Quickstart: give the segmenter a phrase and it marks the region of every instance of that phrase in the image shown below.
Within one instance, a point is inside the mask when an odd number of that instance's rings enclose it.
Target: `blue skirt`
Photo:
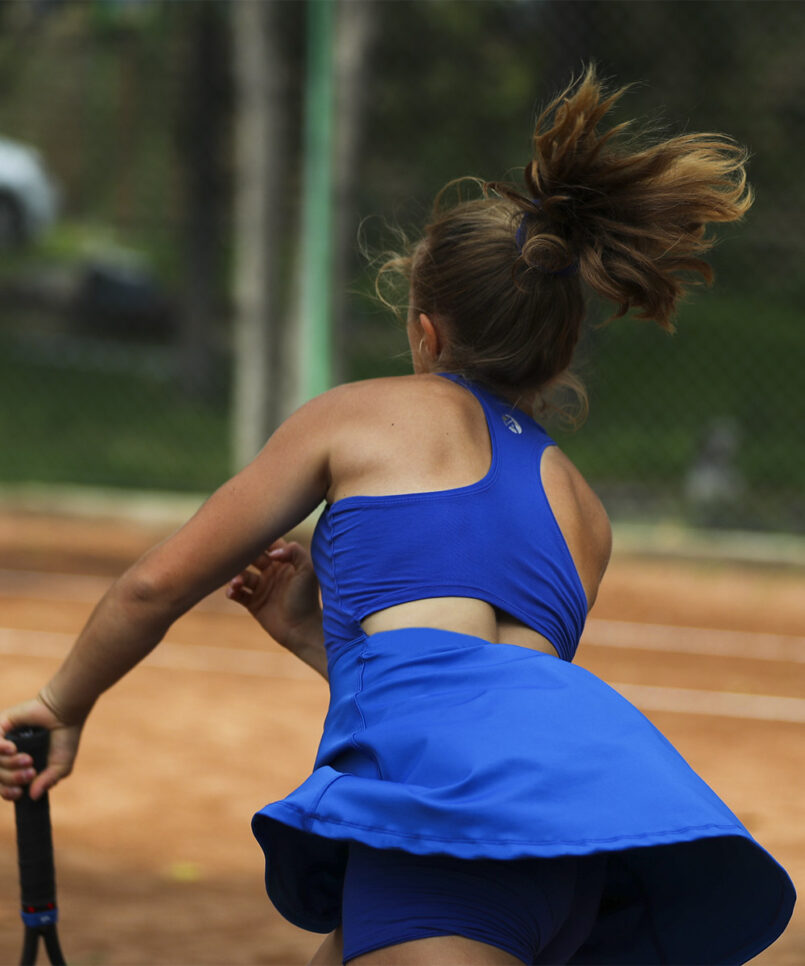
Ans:
[[[514,645],[492,644],[473,636],[431,629],[404,629],[363,636],[342,650],[329,666],[331,699],[313,774],[285,799],[267,805],[253,819],[252,828],[265,853],[267,894],[283,917],[304,929],[328,933],[340,923],[343,876],[349,841],[418,854],[444,854],[467,859],[507,859],[607,853],[607,877],[598,919],[587,941],[569,962],[605,964],[737,964],[746,962],[779,937],[791,916],[796,894],[787,874],[642,713],[594,675],[557,657]]]

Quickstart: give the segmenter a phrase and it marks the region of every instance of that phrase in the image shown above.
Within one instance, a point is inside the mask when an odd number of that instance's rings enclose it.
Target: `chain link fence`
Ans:
[[[337,371],[346,379],[405,370],[403,333],[367,297],[372,275],[356,251],[359,222],[376,214],[361,230],[370,249],[387,243],[384,221],[415,230],[437,189],[459,174],[497,179],[527,160],[531,123],[539,103],[591,59],[616,83],[638,82],[623,104],[623,116],[658,117],[672,130],[723,130],[750,147],[757,202],[743,226],[725,231],[714,258],[718,282],[685,302],[674,337],[630,318],[603,325],[595,308],[578,363],[590,393],[591,415],[578,433],[551,427],[618,520],[674,519],[697,526],[805,532],[805,389],[800,374],[805,355],[801,156],[805,147],[805,5],[796,3],[509,0],[505,2],[349,2],[363,7],[372,22],[363,68],[359,149],[351,162],[350,229],[354,250],[341,267]],[[0,484],[54,483],[185,491],[210,491],[231,472],[230,433],[233,225],[233,113],[231,7],[225,3],[100,2],[5,4],[0,15]],[[298,178],[306,3],[278,5],[287,155],[287,241],[282,259],[292,264]],[[58,191],[58,214],[51,219],[35,188],[39,176]],[[36,147],[23,179],[13,156],[20,144]]]

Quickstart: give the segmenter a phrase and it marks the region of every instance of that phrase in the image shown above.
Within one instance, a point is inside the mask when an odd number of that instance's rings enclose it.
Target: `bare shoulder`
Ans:
[[[430,428],[443,417],[445,422],[455,418],[457,412],[464,408],[474,412],[471,400],[451,382],[432,374],[421,374],[377,378],[340,385],[314,400],[320,410],[327,411],[327,421],[331,430],[337,431],[340,425],[354,440],[356,432],[371,433],[376,430],[384,432],[393,425],[398,435],[407,428],[422,435],[424,418],[426,422],[425,429]]]
[[[329,393],[331,414],[329,418],[330,482],[328,501],[356,494],[377,495],[445,488],[473,481],[485,473],[489,446],[483,413],[472,398],[449,381],[431,373],[374,379],[345,385]]]
[[[544,490],[573,557],[591,605],[595,597],[599,584],[610,558],[612,543],[611,525],[603,504],[572,461],[556,446],[551,446],[546,449],[542,459],[541,474]]]
[[[286,419],[277,432],[281,434],[303,432],[307,435],[322,436],[331,441],[343,428],[353,434],[359,429],[366,429],[385,419],[390,412],[402,413],[415,404],[421,395],[421,388],[410,381],[420,378],[415,376],[377,378],[338,385],[313,398],[301,406]]]
[[[432,374],[411,374],[374,378],[340,385],[330,390],[318,399],[339,408],[343,413],[351,410],[355,413],[364,411],[368,407],[369,416],[380,411],[406,403],[413,406],[425,405],[427,400],[435,396],[448,397],[455,392],[453,383]]]

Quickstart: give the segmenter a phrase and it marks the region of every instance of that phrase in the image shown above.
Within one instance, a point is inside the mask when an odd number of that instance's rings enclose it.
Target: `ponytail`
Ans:
[[[746,176],[747,151],[724,135],[709,133],[688,134],[652,141],[629,121],[603,128],[602,124],[628,87],[606,95],[593,67],[554,99],[538,118],[533,138],[533,157],[524,172],[527,200],[505,185],[491,185],[522,212],[523,239],[522,256],[527,265],[555,274],[578,264],[581,279],[599,296],[617,305],[616,318],[634,309],[640,318],[652,319],[671,330],[673,313],[685,287],[696,282],[712,282],[712,268],[702,257],[715,242],[707,232],[708,224],[740,220],[753,202]]]
[[[542,391],[556,383],[579,387],[568,371],[586,312],[585,290],[615,304],[615,318],[632,311],[671,331],[677,302],[689,285],[712,280],[712,270],[703,257],[714,243],[706,228],[712,223],[738,221],[753,203],[745,172],[747,152],[725,135],[705,133],[659,139],[628,121],[607,126],[607,117],[628,88],[606,93],[591,67],[550,103],[536,121],[532,157],[524,171],[525,190],[510,183],[470,181],[481,186],[480,197],[444,205],[444,191],[438,198],[423,237],[406,256],[392,258],[381,270],[381,277],[401,272],[410,284],[411,310],[439,317],[448,335],[443,367],[507,393]]]

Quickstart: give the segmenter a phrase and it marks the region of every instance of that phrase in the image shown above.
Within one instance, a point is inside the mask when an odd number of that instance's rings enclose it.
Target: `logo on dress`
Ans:
[[[514,417],[507,413],[502,416],[503,421],[509,431],[515,434],[521,434],[523,430],[519,422]]]

